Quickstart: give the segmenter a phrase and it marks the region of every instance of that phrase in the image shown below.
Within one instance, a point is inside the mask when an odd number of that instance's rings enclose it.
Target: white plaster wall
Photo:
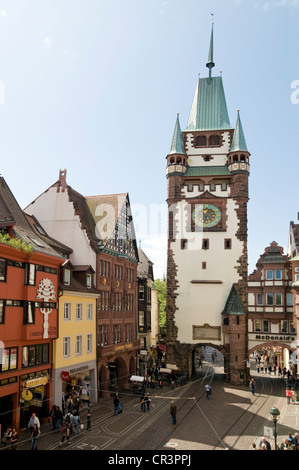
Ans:
[[[188,164],[190,167],[197,166],[203,166],[203,162],[205,166],[209,166],[213,167],[214,166],[225,166],[225,165],[227,161],[227,154],[223,154],[223,150],[219,155],[215,150],[217,149],[212,148],[214,149],[201,149],[199,154],[198,149],[196,154],[189,155],[188,158]],[[202,156],[204,155],[210,155],[213,157],[210,161],[204,162]],[[202,151],[202,150],[206,150],[207,151]]]
[[[183,190],[182,191],[182,196],[184,196],[188,198],[198,197],[202,195],[205,191],[210,191],[210,186],[209,184],[205,185],[203,191],[199,191],[199,185],[197,184],[198,185],[193,185],[193,187],[192,191],[188,190],[188,186],[184,186]],[[228,185],[226,190],[223,190],[222,187],[221,183],[219,184],[215,184],[215,190],[211,192],[214,196],[228,198],[230,195],[230,189]]]
[[[69,199],[67,191],[63,192],[57,192],[57,187],[51,187],[49,190],[40,195],[35,201],[25,208],[25,212],[36,217],[48,234],[55,239],[63,243],[73,249],[73,253],[70,256],[71,262],[76,265],[84,264],[89,264],[96,270],[96,256],[94,252],[90,247],[86,231],[81,229],[79,216],[75,215],[73,204]]]
[[[255,295],[253,293],[249,293],[248,296],[248,301],[249,309],[250,311],[250,306],[253,310],[255,306]]]
[[[178,340],[184,343],[196,343],[192,339],[192,325],[202,325],[207,322],[210,326],[221,326],[221,313],[224,307],[233,283],[237,282],[239,278],[236,268],[238,264],[237,261],[243,252],[243,243],[235,238],[235,234],[238,228],[238,223],[236,213],[236,204],[234,200],[227,200],[228,231],[222,232],[182,232],[186,236],[180,236],[172,243],[170,248],[174,251],[177,268],[177,276],[179,287],[179,295],[176,300],[178,309],[175,315],[175,321],[178,328]],[[222,284],[191,284],[191,280],[201,280],[222,281]],[[181,221],[180,225],[182,228],[184,220],[184,200],[178,204]],[[224,249],[224,238],[232,238],[232,247],[229,251]],[[202,250],[202,236],[209,239],[209,250]],[[181,237],[189,240],[187,250],[181,250]],[[202,269],[202,261],[207,262],[207,269]]]
[[[214,155],[225,154],[229,153],[230,148],[229,139],[229,133],[230,132],[227,131],[223,132],[223,138],[224,142],[222,146],[209,148],[210,147],[202,148],[197,148],[193,147],[191,143],[192,139],[192,133],[187,133],[186,136],[185,146],[187,155],[190,156],[201,154],[202,155],[210,155],[211,153]]]

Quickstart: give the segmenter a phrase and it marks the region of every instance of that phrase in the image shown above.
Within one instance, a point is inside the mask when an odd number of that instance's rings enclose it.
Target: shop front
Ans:
[[[20,428],[27,428],[30,417],[34,413],[38,416],[41,422],[47,422],[50,408],[51,393],[50,370],[44,370],[39,372],[27,374],[20,377],[20,391],[19,395],[20,411]]]
[[[89,363],[73,366],[72,366],[54,370],[53,374],[54,380],[54,404],[59,406],[64,413],[66,401],[70,396],[78,398],[81,403],[96,402],[97,397],[96,384],[96,364],[94,360]]]
[[[275,334],[249,333],[249,354],[254,352],[268,365],[284,368],[289,369],[293,359],[294,353],[296,350],[296,334]]]

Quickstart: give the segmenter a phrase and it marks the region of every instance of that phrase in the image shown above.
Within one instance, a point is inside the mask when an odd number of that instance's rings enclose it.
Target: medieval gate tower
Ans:
[[[170,151],[167,158],[168,247],[167,256],[167,302],[166,307],[167,329],[167,364],[174,364],[184,371],[191,374],[195,347],[199,345],[212,346],[222,352],[227,381],[238,385],[248,380],[247,358],[247,219],[249,155],[238,110],[234,129],[230,124],[221,76],[212,76],[213,63],[213,24],[207,66],[209,70],[207,77],[198,79],[187,127],[183,132],[177,117]]]

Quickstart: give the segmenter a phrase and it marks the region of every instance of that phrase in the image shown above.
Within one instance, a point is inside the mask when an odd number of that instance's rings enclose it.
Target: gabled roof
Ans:
[[[230,292],[228,297],[223,312],[222,310],[222,314],[230,315],[231,314],[243,315],[246,314],[245,309],[244,311],[243,305],[238,294],[236,289],[234,285],[233,285]]]
[[[7,226],[12,226],[14,235],[24,241],[27,245],[31,245],[34,251],[57,257],[62,257],[54,247],[49,242],[47,236],[42,237],[42,236],[34,231],[25,214],[20,207],[3,177],[0,177],[0,191],[1,205],[4,215],[5,211],[8,216],[8,222]]]
[[[74,251],[69,247],[49,236],[34,215],[30,215],[25,213],[25,217],[26,217],[31,227],[35,234],[36,235],[41,239],[50,245],[54,249],[58,252],[64,255],[68,255],[72,253]]]
[[[151,278],[152,276],[152,271],[153,261],[152,263],[141,248],[138,248],[139,264],[138,262],[137,273],[138,278],[143,278],[141,279],[148,278],[150,274]]]

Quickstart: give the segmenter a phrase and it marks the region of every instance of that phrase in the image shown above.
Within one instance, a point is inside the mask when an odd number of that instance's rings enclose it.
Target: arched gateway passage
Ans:
[[[290,345],[286,343],[278,343],[272,341],[261,343],[250,348],[248,351],[249,356],[255,355],[258,364],[257,358],[259,357],[261,361],[266,363],[268,365],[284,368],[285,367],[292,370],[297,369],[297,363],[296,352],[297,350],[295,342]]]
[[[223,346],[215,345],[211,343],[200,343],[194,346],[192,353],[192,374],[193,374],[202,367],[204,362],[207,362],[219,367],[222,367],[225,372],[227,368],[226,366],[227,360],[227,351]]]

